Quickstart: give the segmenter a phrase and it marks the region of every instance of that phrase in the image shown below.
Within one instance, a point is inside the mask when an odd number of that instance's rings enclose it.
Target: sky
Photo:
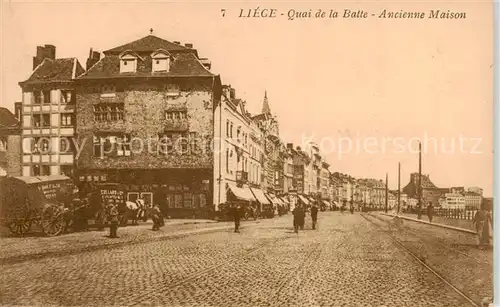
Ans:
[[[231,84],[239,98],[246,100],[250,112],[259,114],[266,89],[272,113],[279,119],[281,137],[286,142],[301,147],[310,140],[320,144],[332,171],[347,173],[356,177],[384,179],[388,172],[390,189],[397,189],[398,163],[401,162],[401,188],[409,182],[409,173],[418,171],[417,139],[423,143],[423,170],[438,187],[461,186],[478,186],[483,188],[485,196],[492,196],[493,187],[493,4],[489,2],[416,2],[412,1],[384,2],[363,1],[343,2],[217,2],[213,1],[153,2],[19,2],[3,2],[2,12],[1,81],[1,106],[13,109],[14,102],[22,100],[18,82],[29,78],[37,45],[49,44],[56,45],[56,57],[77,57],[84,67],[90,48],[101,51],[145,37],[153,27],[154,35],[170,41],[193,44],[200,56],[212,60],[212,71],[221,75],[223,84]],[[419,11],[427,13],[431,10],[466,12],[466,19],[379,19],[375,17],[384,9],[391,11]],[[316,13],[317,9],[337,11],[341,18],[345,9],[367,11],[370,17],[365,19],[286,18],[290,10]],[[258,7],[278,10],[277,18],[239,18],[240,9],[246,10]]]

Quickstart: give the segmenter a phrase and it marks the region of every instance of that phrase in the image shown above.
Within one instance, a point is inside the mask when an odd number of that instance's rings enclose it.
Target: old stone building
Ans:
[[[88,63],[92,65],[77,79],[77,130],[81,151],[78,158],[78,179],[85,190],[99,191],[104,202],[143,199],[149,205],[157,202],[169,216],[206,216],[212,209],[213,165],[214,107],[220,102],[221,90],[220,77],[210,72],[211,64],[207,59],[201,59],[192,44],[183,44],[168,41],[151,34],[138,40],[104,51],[104,58],[98,58],[92,50]]]
[[[0,176],[22,176],[21,165],[21,130],[19,121],[16,118],[7,108],[0,107]]]
[[[23,95],[22,105],[15,107],[21,118],[23,143],[22,150],[22,176],[55,175],[62,174],[72,176],[74,168],[74,158],[76,154],[76,148],[74,140],[75,124],[75,102],[74,81],[77,76],[85,71],[76,58],[56,58],[56,47],[51,45],[37,46],[37,53],[33,60],[33,72],[27,80],[19,83],[22,89]]]

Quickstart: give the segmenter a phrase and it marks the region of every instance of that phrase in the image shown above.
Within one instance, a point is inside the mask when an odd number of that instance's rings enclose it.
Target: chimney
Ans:
[[[230,90],[230,98],[231,100],[236,98],[235,91],[235,89],[233,88],[228,89]]]
[[[289,149],[293,150],[293,143],[287,143],[287,149]]]
[[[173,41],[174,44],[180,45],[181,43],[178,41]]]
[[[45,48],[45,52],[46,58],[48,58],[54,60],[56,57],[56,47],[53,45],[49,45],[47,44],[43,47]]]
[[[209,70],[211,69],[211,61],[206,58],[200,58],[199,60],[206,69]]]
[[[191,43],[185,43],[185,47],[189,48],[193,48],[193,44]]]
[[[42,63],[45,58],[48,58],[54,60],[55,58],[56,47],[55,46],[46,44],[45,46],[37,46],[36,56],[34,57],[33,58],[33,70],[40,64]]]
[[[86,62],[86,69],[87,71],[100,60],[100,53],[96,51],[94,51],[92,50],[94,49],[90,48],[89,57]]]

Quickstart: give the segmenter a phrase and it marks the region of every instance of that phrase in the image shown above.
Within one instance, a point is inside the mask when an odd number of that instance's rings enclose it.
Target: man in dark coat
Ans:
[[[235,233],[239,233],[240,222],[242,214],[242,210],[240,204],[237,204],[232,206],[232,213],[235,225],[235,229],[234,231]]]
[[[317,208],[316,204],[314,204],[311,209],[311,213],[312,223],[312,229],[316,229],[317,219],[318,212],[318,208]]]
[[[429,205],[427,207],[427,215],[430,223],[431,222],[432,224],[433,212],[433,207],[432,202],[429,202]]]
[[[293,220],[293,224],[295,233],[298,233],[299,227],[301,227],[301,220],[303,220],[303,210],[302,205],[298,204],[294,209],[292,212],[294,217]]]

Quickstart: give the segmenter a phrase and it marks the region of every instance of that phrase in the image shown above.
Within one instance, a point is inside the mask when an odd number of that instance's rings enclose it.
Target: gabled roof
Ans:
[[[83,68],[76,58],[67,58],[55,59],[55,60],[46,58],[39,66],[37,66],[29,78],[25,81],[18,83],[21,84],[29,84],[53,82],[65,82],[73,80],[76,76],[84,72]]]
[[[19,124],[18,120],[15,117],[7,108],[1,107],[0,108],[0,129],[5,128],[16,128]]]
[[[103,58],[86,72],[79,76],[78,79],[91,79],[114,78],[145,77],[163,77],[208,76],[215,76],[203,66],[193,53],[178,53],[173,55],[173,60],[171,64],[169,72],[152,72],[152,62],[151,55],[144,56],[143,60],[138,59],[137,64],[137,71],[128,73],[120,73],[120,60],[118,55],[108,55]]]
[[[126,44],[104,51],[104,55],[113,54],[118,54],[126,50],[131,50],[137,52],[153,52],[159,49],[163,49],[170,52],[175,51],[188,51],[193,50],[195,53],[195,50],[186,47],[179,44],[176,44],[166,40],[160,38],[153,35],[149,35],[142,38]]]

